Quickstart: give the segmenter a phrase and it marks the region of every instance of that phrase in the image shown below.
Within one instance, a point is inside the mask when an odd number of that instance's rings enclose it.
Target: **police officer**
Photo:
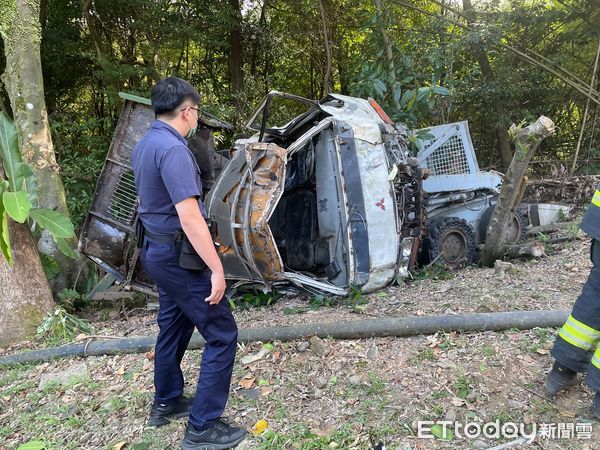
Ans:
[[[189,416],[189,421],[182,444],[183,449],[223,449],[233,447],[244,439],[246,431],[230,424],[221,417],[227,402],[237,343],[237,327],[224,294],[226,288],[223,267],[215,250],[205,218],[206,214],[200,196],[202,191],[199,171],[185,140],[193,135],[198,125],[200,96],[195,88],[185,80],[169,77],[158,82],[150,93],[156,119],[132,152],[132,162],[139,202],[138,215],[145,229],[140,256],[144,270],[156,282],[159,294],[158,335],[155,349],[154,366],[155,394],[149,421],[151,426],[160,426],[168,423],[169,419]],[[184,380],[180,365],[195,326],[206,341],[195,397],[190,399],[183,396]],[[204,270],[190,270],[181,268],[176,257],[176,235],[182,230],[208,268]]]
[[[591,258],[593,266],[581,293],[573,306],[571,314],[559,333],[551,353],[555,360],[553,368],[549,374],[545,383],[545,390],[548,396],[552,397],[562,390],[579,382],[578,374],[587,371],[587,382],[590,388],[596,392],[593,402],[593,415],[600,420],[600,186],[595,192],[591,203],[582,221],[581,228],[592,237],[591,252]]]

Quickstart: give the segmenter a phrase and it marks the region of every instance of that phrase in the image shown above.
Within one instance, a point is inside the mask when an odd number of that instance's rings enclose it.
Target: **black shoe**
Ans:
[[[600,392],[596,392],[593,402],[593,406],[592,408],[594,417],[599,420],[600,420]]]
[[[227,423],[222,419],[218,419],[212,427],[202,431],[197,431],[192,424],[188,424],[182,444],[182,449],[187,450],[222,450],[231,448],[236,446],[243,441],[247,433],[245,429],[232,426]]]
[[[566,388],[577,385],[580,381],[580,378],[576,372],[557,362],[555,362],[552,370],[549,374],[544,385],[545,392],[548,397],[551,398]]]
[[[162,404],[155,401],[152,406],[149,419],[149,426],[158,427],[169,424],[171,419],[183,418],[189,416],[193,401],[193,399],[182,396],[174,402],[167,404]]]

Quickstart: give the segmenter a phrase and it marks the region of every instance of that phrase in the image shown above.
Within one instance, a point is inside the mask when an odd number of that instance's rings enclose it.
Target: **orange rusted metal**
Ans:
[[[286,150],[271,143],[248,143],[244,148],[250,174],[240,178],[240,182],[233,187],[225,200],[235,212],[235,223],[244,225],[240,228],[236,228],[234,232],[234,238],[239,250],[252,269],[260,274],[268,281],[282,280],[284,267],[269,226],[268,221],[282,193],[284,184],[286,163]],[[233,254],[234,250],[232,245],[222,251]],[[236,199],[234,193],[239,190],[239,194]],[[239,183],[245,184],[240,188]]]

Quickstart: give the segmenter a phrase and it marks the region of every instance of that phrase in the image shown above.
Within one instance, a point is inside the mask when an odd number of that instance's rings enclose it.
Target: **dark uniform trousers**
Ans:
[[[587,382],[591,389],[600,392],[600,237],[600,190],[597,190],[591,204],[582,221],[582,229],[593,237],[591,247],[591,258],[593,267],[583,288],[573,307],[571,314],[566,322],[560,330],[553,348],[551,354],[558,362],[576,372],[587,372]]]
[[[206,341],[203,353],[196,393],[189,418],[189,422],[199,429],[206,429],[223,414],[228,397],[237,344],[237,326],[230,310],[228,301],[225,296],[218,305],[210,305],[204,300],[211,292],[210,270],[199,272],[180,268],[175,260],[174,245],[154,242],[146,238],[141,250],[141,259],[145,272],[156,282],[159,292],[158,335],[155,349],[154,366],[155,402],[168,403],[173,401],[183,394],[184,380],[180,365],[195,327]]]

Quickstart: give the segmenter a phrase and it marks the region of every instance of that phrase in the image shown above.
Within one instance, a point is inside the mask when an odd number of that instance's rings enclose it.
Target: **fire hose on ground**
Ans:
[[[403,337],[432,334],[439,332],[472,332],[495,331],[510,329],[526,330],[538,327],[542,328],[563,326],[571,310],[554,310],[497,312],[489,313],[477,313],[373,319],[331,323],[319,323],[261,328],[245,328],[239,330],[238,342],[248,342],[289,341],[309,338],[313,336],[336,339],[355,339],[379,337]],[[57,358],[129,354],[147,352],[155,346],[156,336],[141,336],[99,340],[89,339],[85,342],[72,343],[57,347],[29,351],[0,357],[0,367],[20,364],[45,362]],[[201,349],[205,340],[196,332],[190,342],[188,349]]]

